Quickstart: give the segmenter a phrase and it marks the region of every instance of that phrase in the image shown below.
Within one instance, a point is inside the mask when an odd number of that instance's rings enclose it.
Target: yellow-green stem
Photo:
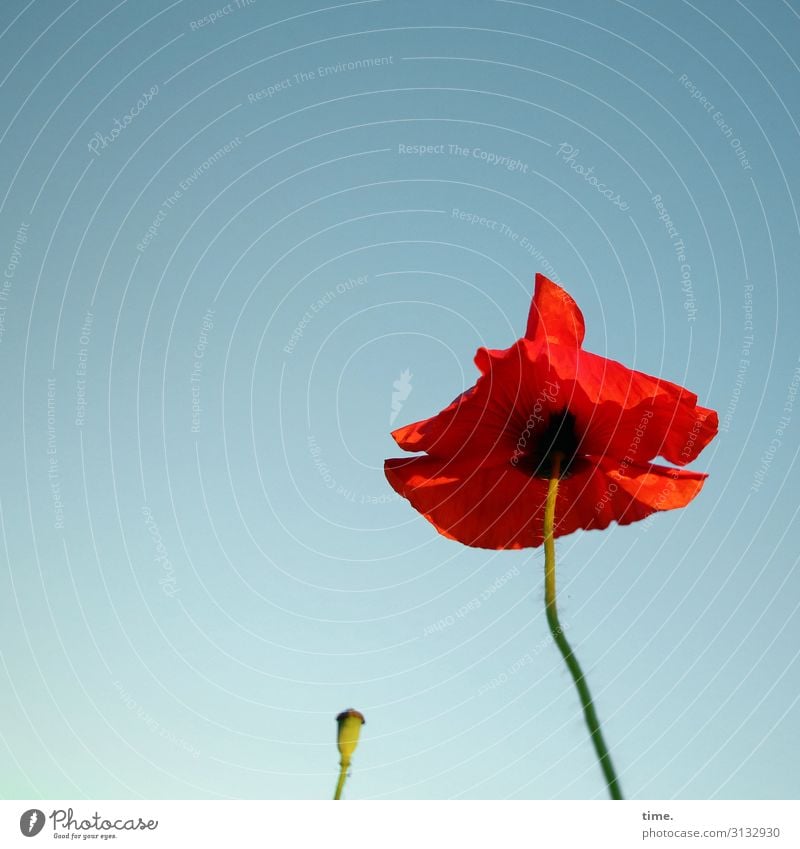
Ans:
[[[602,735],[600,724],[585,677],[571,647],[564,634],[558,618],[556,596],[554,526],[556,499],[560,477],[562,456],[556,452],[552,459],[544,519],[545,580],[545,598],[547,619],[552,636],[562,655],[576,686],[592,741],[612,799],[619,800],[623,798],[619,782],[615,773],[607,746]]]
[[[334,797],[334,800],[340,800],[347,775],[347,771],[349,767],[349,763],[342,762],[340,765],[340,771]]]

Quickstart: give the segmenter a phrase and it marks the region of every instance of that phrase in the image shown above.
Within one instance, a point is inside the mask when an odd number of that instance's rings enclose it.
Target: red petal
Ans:
[[[556,511],[556,536],[566,535],[576,530],[604,529],[613,521],[625,525],[641,520],[656,512],[684,507],[699,493],[708,475],[656,465],[632,462],[627,464],[605,457],[587,459],[586,465],[575,474],[562,480],[559,486]]]
[[[717,412],[697,405],[697,396],[676,384],[630,369],[615,361],[582,350],[521,340],[507,350],[479,349],[475,361],[482,373],[475,386],[463,393],[438,415],[396,430],[393,435],[401,449],[426,452],[442,458],[469,455],[475,462],[498,462],[511,458],[518,440],[535,417],[568,410],[575,416],[581,443],[580,453],[646,462],[659,455],[681,467],[693,460],[718,432]]]
[[[532,341],[563,345],[577,349],[581,346],[585,333],[585,326],[583,316],[575,301],[566,291],[543,275],[537,274],[535,280],[535,290],[530,309],[525,337]]]
[[[438,415],[396,430],[392,434],[400,447],[410,451],[423,451],[440,458],[471,457],[473,467],[479,464],[509,462],[530,417],[535,414],[543,418],[555,410],[549,389],[553,388],[548,381],[548,361],[536,354],[536,349],[525,339],[506,350],[479,349],[474,360],[482,373],[474,387],[463,393]]]
[[[717,412],[697,405],[697,395],[675,384],[628,368],[618,362],[582,350],[578,351],[560,346],[551,346],[547,351],[552,371],[562,388],[560,397],[573,413],[584,436],[582,451],[589,454],[646,461],[660,455],[669,461],[681,466],[693,461],[718,432]]]
[[[547,481],[524,474],[510,465],[480,466],[465,460],[446,460],[426,456],[385,460],[386,477],[393,488],[434,525],[440,534],[470,546],[493,549],[516,549],[541,545]]]
[[[392,487],[445,536],[470,546],[491,549],[514,549],[540,546],[543,541],[544,504],[547,490],[547,480],[530,476],[509,466],[475,466],[464,460],[454,462],[423,456],[406,459],[390,459],[385,462],[385,473]],[[586,458],[574,467],[576,472],[560,482],[556,508],[556,537],[579,530],[604,529],[613,521],[625,525],[645,518],[654,512],[682,507],[689,503],[701,489],[706,475],[647,464],[620,465],[606,458]]]

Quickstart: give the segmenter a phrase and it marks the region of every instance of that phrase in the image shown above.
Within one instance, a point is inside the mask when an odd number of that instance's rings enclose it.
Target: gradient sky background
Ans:
[[[381,461],[399,453],[390,437],[393,384],[408,369],[410,388],[394,426],[433,414],[474,381],[475,348],[509,346],[524,330],[535,272],[549,273],[573,294],[587,318],[586,348],[688,386],[720,414],[723,432],[691,467],[712,475],[690,508],[629,527],[577,534],[559,541],[561,617],[588,673],[627,796],[634,798],[796,798],[799,706],[797,524],[800,224],[797,211],[800,9],[798,2],[564,2],[548,6],[522,2],[244,2],[205,27],[195,22],[225,6],[218,2],[7,2],[2,9],[0,174],[2,443],[0,581],[0,794],[16,798],[214,797],[329,798],[336,778],[335,714],[352,705],[368,718],[345,793],[348,798],[603,798],[604,790],[570,680],[549,636],[543,612],[542,553],[472,551],[442,537],[385,483]],[[565,161],[562,145],[621,198],[615,206]],[[659,195],[685,245],[688,281],[653,196]],[[508,231],[458,219],[453,209],[500,222]],[[425,157],[402,152],[401,145],[445,145]],[[475,150],[520,161],[514,170],[492,164]]]

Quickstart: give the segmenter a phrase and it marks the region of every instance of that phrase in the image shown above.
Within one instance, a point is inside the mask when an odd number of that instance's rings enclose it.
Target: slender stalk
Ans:
[[[606,781],[610,798],[618,801],[623,798],[619,782],[613,767],[609,751],[602,734],[600,724],[586,679],[570,645],[563,633],[558,617],[556,598],[554,526],[556,499],[560,476],[562,454],[555,452],[552,458],[544,521],[545,577],[545,598],[547,619],[553,639],[560,651],[574,681],[582,706],[586,723]]]
[[[349,767],[349,763],[342,762],[340,765],[340,771],[334,796],[334,800],[340,800],[347,775],[347,771]]]

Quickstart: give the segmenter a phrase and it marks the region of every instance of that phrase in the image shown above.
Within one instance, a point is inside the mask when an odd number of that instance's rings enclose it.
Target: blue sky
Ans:
[[[352,705],[368,719],[345,793],[351,798],[595,798],[604,793],[575,695],[543,619],[542,553],[473,551],[438,536],[384,481],[382,461],[396,454],[390,428],[433,414],[474,381],[477,346],[506,347],[523,333],[535,273],[547,273],[567,288],[585,312],[586,348],[687,386],[721,414],[721,435],[692,466],[711,476],[692,506],[637,525],[564,537],[558,545],[561,618],[588,674],[627,796],[638,798],[796,798],[800,789],[794,756],[799,692],[796,468],[800,429],[798,311],[798,8],[796,3],[506,2],[204,3],[76,2],[61,9],[10,0],[3,8],[0,162],[2,429],[0,616],[0,793],[11,798],[328,798],[336,779],[335,714]]]

